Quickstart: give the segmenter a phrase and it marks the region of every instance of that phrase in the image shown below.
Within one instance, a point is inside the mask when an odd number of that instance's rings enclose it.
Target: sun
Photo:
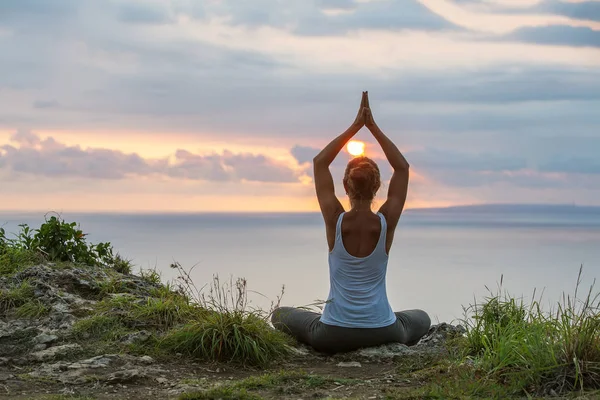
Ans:
[[[349,141],[347,145],[347,149],[348,153],[356,157],[359,156],[363,155],[365,150],[365,144],[364,142],[356,141]]]

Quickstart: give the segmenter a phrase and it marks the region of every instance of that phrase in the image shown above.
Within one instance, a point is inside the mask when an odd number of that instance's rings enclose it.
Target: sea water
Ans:
[[[496,291],[502,278],[504,291],[530,302],[534,289],[549,309],[564,293],[573,295],[579,270],[583,264],[583,277],[580,290],[584,296],[595,278],[600,277],[600,209],[536,207],[486,207],[478,208],[423,210],[407,210],[401,218],[390,255],[387,279],[388,299],[395,310],[418,308],[426,310],[434,321],[456,321],[464,316],[464,308]],[[177,261],[186,271],[192,268],[191,275],[198,289],[209,283],[216,274],[223,281],[242,277],[247,279],[252,305],[268,308],[284,286],[283,305],[302,306],[326,300],[329,288],[326,240],[323,219],[319,213],[232,214],[85,214],[64,212],[60,216],[68,221],[77,221],[92,243],[109,241],[119,253],[134,263],[137,269],[158,269],[164,281],[175,279],[177,271],[168,266]],[[0,213],[0,224],[7,232],[14,233],[19,230],[18,224],[25,223],[37,228],[44,219],[43,213],[14,213]]]

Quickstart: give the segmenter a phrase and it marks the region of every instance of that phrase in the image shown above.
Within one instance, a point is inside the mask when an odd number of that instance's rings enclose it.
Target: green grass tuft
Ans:
[[[261,310],[249,309],[247,296],[248,292],[246,280],[241,279],[222,285],[216,276],[207,295],[200,298],[201,305],[208,311],[197,321],[172,330],[161,340],[161,346],[165,349],[205,360],[231,362],[255,365],[265,365],[288,354],[289,345],[293,343],[289,336],[272,328],[268,322],[269,314]],[[181,277],[187,284],[187,292],[191,295],[189,273]],[[178,268],[178,263],[173,265]]]
[[[151,284],[158,285],[160,285],[162,281],[160,273],[155,269],[149,269],[147,270],[141,269],[139,273],[139,276],[147,282]]]
[[[127,331],[121,320],[117,316],[113,316],[101,314],[78,320],[73,326],[72,333],[76,338],[83,339],[112,340],[119,340]]]
[[[259,391],[267,391],[275,393],[286,398],[292,394],[297,396],[308,390],[321,388],[327,385],[332,386],[341,384],[346,385],[350,385],[360,383],[360,380],[346,379],[337,379],[324,376],[308,374],[302,371],[289,371],[283,370],[277,373],[270,373],[250,377],[205,391],[182,395],[179,399],[230,399],[245,398],[250,399],[263,398],[252,392]]]
[[[9,312],[24,305],[30,301],[34,295],[34,290],[28,281],[23,281],[18,285],[10,287],[7,289],[0,290],[0,315],[5,315]]]
[[[179,398],[179,400],[263,400],[261,396],[248,392],[244,389],[238,389],[230,387],[219,387],[203,392],[199,392],[186,394],[182,394]]]
[[[48,307],[38,300],[34,299],[28,301],[16,309],[15,312],[16,317],[21,318],[37,319],[46,315],[51,311]]]
[[[248,363],[254,365],[264,365],[271,361],[287,354],[287,347],[291,342],[287,336],[271,328],[265,320],[255,315],[232,312],[226,313],[212,312],[199,321],[170,331],[162,341],[161,346],[169,350],[205,360]]]
[[[110,268],[114,269],[117,272],[127,275],[131,274],[133,267],[131,260],[127,260],[123,258],[120,254],[116,254],[111,261],[110,266]]]
[[[37,400],[93,400],[96,398],[94,397],[82,395],[43,395],[40,397],[36,397],[32,399]]]
[[[28,267],[41,263],[44,259],[40,254],[33,251],[15,247],[6,247],[4,251],[0,251],[0,276],[10,276]]]
[[[523,393],[544,392],[551,389],[557,392],[565,392],[575,390],[595,389],[600,387],[600,300],[592,295],[593,284],[583,301],[577,298],[577,289],[580,285],[581,273],[580,269],[574,299],[567,295],[558,305],[555,311],[544,312],[534,294],[532,303],[528,305],[501,292],[502,280],[498,293],[488,297],[483,304],[476,304],[465,310],[472,312],[471,318],[464,319],[467,328],[466,353],[473,358],[479,367],[486,371],[486,375]]]

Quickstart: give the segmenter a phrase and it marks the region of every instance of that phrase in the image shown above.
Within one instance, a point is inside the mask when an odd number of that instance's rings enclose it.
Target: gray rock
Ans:
[[[50,335],[43,333],[41,333],[33,339],[34,342],[40,344],[47,344],[52,343],[58,340],[58,336],[54,335]]]
[[[29,355],[28,359],[32,361],[43,362],[49,361],[67,356],[82,350],[81,346],[78,344],[67,344],[59,346],[51,347],[45,350],[40,351],[32,353]]]
[[[67,367],[71,369],[88,368],[94,369],[99,368],[104,368],[109,366],[114,360],[119,357],[116,355],[102,355],[96,356],[91,358],[74,363],[71,364]]]
[[[128,369],[117,371],[109,375],[106,379],[107,382],[112,383],[123,383],[130,382],[137,379],[145,377],[145,373],[137,369]]]
[[[349,362],[341,362],[337,364],[337,367],[352,368],[358,367],[362,367],[361,363],[356,361],[351,361]]]
[[[63,383],[67,384],[80,385],[88,383],[91,379],[86,375],[87,371],[83,369],[78,370],[72,370],[62,373],[56,377],[57,380]]]
[[[144,364],[151,364],[155,362],[155,360],[151,357],[146,355],[141,357],[138,360]]]
[[[71,310],[68,304],[66,303],[60,302],[58,302],[54,304],[53,303],[52,308],[54,312],[66,314],[70,312]]]
[[[15,378],[15,376],[11,374],[7,373],[0,373],[0,382],[5,382],[7,381]]]
[[[385,361],[392,360],[399,357],[404,357],[414,353],[414,350],[403,344],[395,343],[385,345],[361,349],[349,354],[352,359],[361,359],[367,361]]]
[[[38,352],[44,350],[48,347],[46,344],[41,343],[33,346],[32,351],[34,352]]]
[[[144,330],[137,332],[126,335],[122,340],[124,343],[128,344],[143,343],[147,341],[151,336],[151,333],[145,330]]]

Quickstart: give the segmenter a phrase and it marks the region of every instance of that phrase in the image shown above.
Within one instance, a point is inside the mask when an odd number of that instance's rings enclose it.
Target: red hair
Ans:
[[[348,164],[346,168],[343,181],[349,196],[351,200],[366,201],[372,201],[381,185],[380,175],[380,171],[377,165],[374,161],[367,157],[362,156],[352,159]]]

